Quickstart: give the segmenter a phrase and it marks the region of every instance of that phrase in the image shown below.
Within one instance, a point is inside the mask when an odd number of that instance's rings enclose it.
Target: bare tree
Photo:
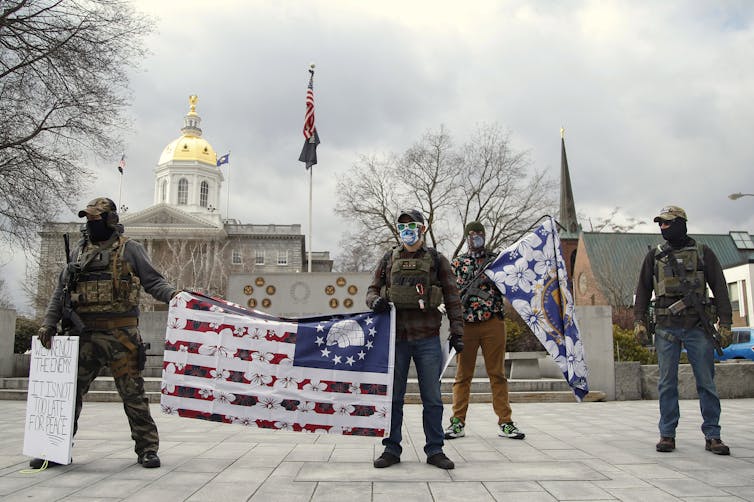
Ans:
[[[185,288],[215,295],[226,291],[225,279],[228,275],[224,253],[231,241],[206,240],[170,239],[163,241],[153,241],[152,258],[155,268],[161,271],[167,280],[179,288]]]
[[[4,279],[0,278],[0,308],[9,308],[7,309],[13,308],[13,304],[7,291],[5,281]]]
[[[123,112],[127,103],[128,68],[142,59],[145,54],[143,39],[152,30],[153,22],[133,9],[129,0],[5,0],[0,4],[0,150],[0,238],[9,241],[22,242],[35,235],[42,221],[52,220],[63,204],[71,206],[90,173],[82,165],[89,153],[110,159],[121,147],[118,140],[125,122]]]
[[[509,136],[496,124],[484,124],[478,127],[469,143],[465,147],[461,178],[463,182],[458,186],[457,211],[461,229],[470,221],[481,221],[485,226],[488,247],[497,249],[515,240],[538,218],[551,211],[554,206],[553,196],[555,184],[540,171],[529,172],[530,166],[527,153],[513,151]],[[461,232],[456,232],[457,238],[453,256],[458,255],[466,241]]]
[[[383,158],[361,157],[350,170],[339,178],[336,213],[356,223],[360,244],[346,250],[346,256],[363,251],[373,254],[372,258],[398,242],[395,223],[398,211],[408,208],[416,208],[422,211],[428,223],[427,243],[436,248],[451,248],[453,257],[458,254],[464,243],[462,228],[470,221],[479,220],[487,227],[487,240],[491,247],[497,248],[519,236],[538,218],[553,209],[553,183],[540,172],[531,172],[527,154],[513,151],[508,136],[496,125],[483,125],[478,128],[467,144],[456,147],[449,132],[442,125],[438,131],[429,131],[402,155],[391,154]]]
[[[647,222],[630,216],[624,217],[625,223],[620,223],[617,221],[620,216],[620,207],[615,207],[610,212],[608,216],[598,218],[596,226],[592,224],[591,218],[588,218],[592,232],[605,232],[624,233],[629,232],[639,225]]]

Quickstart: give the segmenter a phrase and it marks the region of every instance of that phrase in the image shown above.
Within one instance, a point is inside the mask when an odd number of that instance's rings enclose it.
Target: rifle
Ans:
[[[467,306],[467,303],[470,296],[476,296],[482,299],[487,299],[491,296],[490,292],[482,290],[479,287],[486,276],[484,273],[489,265],[497,258],[497,255],[493,255],[484,263],[482,267],[472,278],[466,285],[461,288],[459,292],[462,305]]]
[[[692,282],[687,276],[685,269],[679,263],[671,249],[667,249],[664,253],[667,255],[671,266],[674,272],[679,278],[682,287],[685,291],[685,295],[679,300],[667,307],[670,312],[674,315],[678,315],[685,309],[689,307],[693,308],[696,313],[703,328],[708,337],[712,339],[715,350],[718,355],[722,356],[723,352],[719,333],[704,308],[705,300],[701,298],[696,289],[699,285],[698,283],[699,279],[695,277]]]
[[[70,245],[69,236],[66,232],[64,235],[64,242],[66,258],[66,274],[65,283],[62,294],[62,328],[64,333],[73,330],[80,333],[86,328],[77,313],[73,310],[71,296],[71,290],[74,288],[78,272],[78,267],[71,263],[70,252]]]

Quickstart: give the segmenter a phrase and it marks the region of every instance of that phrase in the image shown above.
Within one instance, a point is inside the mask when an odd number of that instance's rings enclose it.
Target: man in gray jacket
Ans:
[[[119,222],[116,204],[110,199],[101,197],[91,201],[78,215],[87,219],[83,238],[71,254],[68,266],[61,272],[56,288],[48,305],[39,336],[41,344],[49,350],[60,320],[64,334],[80,336],[74,427],[75,434],[85,395],[103,366],[109,367],[125,409],[134,441],[138,463],[147,468],[160,467],[160,460],[157,454],[159,443],[158,431],[149,409],[149,402],[144,390],[144,381],[141,373],[146,355],[138,328],[139,294],[142,288],[156,299],[167,303],[178,292],[152,265],[143,246],[123,235],[123,227]],[[29,463],[32,468],[41,468],[46,460],[35,458]],[[55,462],[48,462],[48,466],[56,466]]]

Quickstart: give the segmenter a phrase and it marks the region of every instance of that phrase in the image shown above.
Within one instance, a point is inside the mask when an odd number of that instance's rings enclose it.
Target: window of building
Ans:
[[[730,232],[730,235],[738,249],[754,249],[754,243],[752,240],[750,235],[746,232]]]
[[[739,286],[737,282],[728,283],[728,291],[732,310],[735,312],[740,312],[740,305]]]
[[[234,249],[232,253],[232,262],[234,265],[238,265],[242,264],[242,260],[241,251],[237,249]]]
[[[188,201],[188,183],[187,179],[183,178],[178,181],[178,201],[177,201],[179,205],[187,205]]]
[[[200,185],[200,206],[203,207],[207,207],[208,203],[208,197],[209,187],[207,182],[206,181],[202,181]]]
[[[264,250],[259,250],[259,249],[255,251],[255,264],[260,265],[264,265],[265,261],[265,254]]]
[[[278,255],[277,264],[280,266],[287,266],[288,264],[288,251],[286,250],[284,251],[278,251]]]
[[[168,181],[164,180],[161,183],[161,189],[160,187],[161,193],[161,202],[165,203],[167,198],[167,182]]]

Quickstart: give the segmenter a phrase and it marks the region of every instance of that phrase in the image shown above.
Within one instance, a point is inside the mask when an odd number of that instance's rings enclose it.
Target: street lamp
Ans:
[[[736,200],[743,197],[748,196],[754,196],[754,194],[747,193],[743,193],[737,192],[739,193],[734,193],[729,195],[728,198],[732,200]]]

